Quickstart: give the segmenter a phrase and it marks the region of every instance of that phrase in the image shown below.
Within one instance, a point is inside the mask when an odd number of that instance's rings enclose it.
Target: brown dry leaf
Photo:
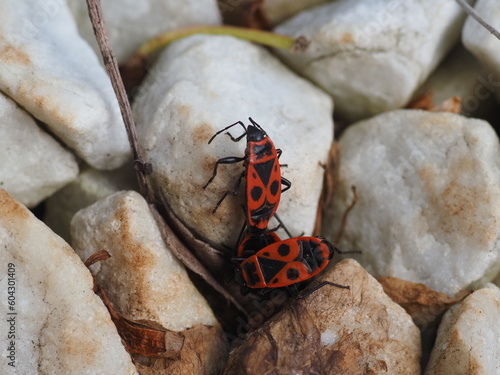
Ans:
[[[438,104],[434,104],[434,98],[433,91],[427,91],[427,92],[419,96],[409,103],[407,107],[409,109],[418,109],[430,111],[435,112],[444,112],[455,113],[457,114],[461,112],[461,97],[455,96],[442,102]]]
[[[110,258],[112,256],[106,250],[103,250],[96,252],[89,257],[84,263],[84,265],[88,268],[92,265]],[[95,285],[95,280],[94,282],[94,287]]]
[[[156,322],[142,321],[138,322],[127,319],[117,312],[113,307],[102,289],[99,288],[97,293],[102,299],[108,310],[120,336],[125,343],[125,347],[128,352],[132,354],[139,354],[150,357],[168,358],[175,359],[180,358],[180,352],[183,347],[184,339],[183,334],[168,330],[162,327]]]
[[[460,301],[472,292],[465,290],[452,297],[450,297],[444,293],[440,293],[429,288],[423,284],[411,282],[388,276],[377,279],[383,287],[384,291],[395,302],[402,306],[411,316],[418,327],[423,328],[428,327],[436,323],[443,313],[452,305]]]
[[[161,234],[165,243],[173,254],[190,270],[199,276],[209,285],[236,307],[240,312],[246,315],[246,312],[233,296],[219,283],[199,260],[195,257],[178,237],[160,214],[155,207],[151,205],[151,210],[159,226]]]
[[[407,106],[406,108],[411,109],[431,110],[434,106],[434,96],[433,91],[428,91],[412,100]]]
[[[345,229],[347,224],[348,217],[350,212],[354,207],[358,201],[358,197],[357,190],[355,185],[351,185],[351,189],[353,194],[353,198],[350,204],[344,211],[339,229],[336,236],[334,240],[335,243],[339,243],[341,240],[344,234]]]
[[[145,357],[138,355],[133,356],[136,367],[141,375],[190,375],[194,374],[207,375],[212,375],[220,373],[227,357],[227,344],[224,339],[224,335],[220,326],[210,326],[198,325],[183,331],[184,343],[182,349],[180,350],[178,359]]]
[[[432,108],[431,111],[436,112],[446,112],[458,114],[461,112],[461,98],[457,96],[456,96],[449,99],[448,99],[437,105]]]
[[[95,276],[92,275],[94,283],[94,291],[102,300],[109,312],[112,320],[115,325],[120,336],[124,342],[126,350],[130,353],[139,353],[145,356],[169,358],[178,358],[183,345],[184,339],[183,335],[177,332],[171,331],[164,328],[156,322],[134,321],[127,319],[115,310],[103,289],[97,284]],[[111,257],[107,251],[102,250],[90,256],[85,262],[87,268],[96,263],[107,259]]]
[[[160,194],[161,205],[162,205],[160,212],[164,218],[168,221],[169,226],[186,245],[190,250],[203,264],[212,274],[223,274],[227,269],[227,262],[223,253],[211,246],[207,243],[196,238],[193,234],[173,212],[164,196]]]

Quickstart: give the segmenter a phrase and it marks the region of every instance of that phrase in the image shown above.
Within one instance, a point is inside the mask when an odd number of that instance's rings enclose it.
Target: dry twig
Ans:
[[[169,246],[174,254],[182,261],[186,267],[200,276],[212,287],[222,295],[243,313],[246,313],[237,302],[213,277],[206,269],[190,252],[183,243],[177,237],[168,226],[159,213],[155,205],[155,195],[150,182],[148,176],[152,171],[152,165],[144,161],[142,152],[138,142],[135,124],[133,117],[131,108],[119,70],[118,64],[109,42],[103,18],[101,4],[101,0],[87,0],[87,4],[90,18],[103,59],[104,64],[109,76],[118,101],[130,144],[134,155],[134,167],[139,182],[139,186],[142,194],[145,198],[158,224],[165,242],[174,246]]]
[[[138,143],[136,129],[131,108],[119,71],[117,60],[110,46],[103,18],[100,0],[87,0],[89,14],[97,41],[102,55],[105,67],[110,77],[112,85],[116,95],[125,125],[128,137],[134,156],[134,167],[137,172],[137,177],[139,181],[139,185],[142,195],[147,199],[148,203],[152,203],[154,199],[154,194],[147,176],[152,172],[152,167],[150,163],[144,162],[142,152]]]
[[[339,243],[343,236],[347,222],[347,219],[350,212],[354,207],[358,201],[358,197],[356,187],[355,185],[352,185],[351,188],[353,194],[353,198],[350,205],[347,207],[343,214],[341,224],[338,232],[336,237],[334,241],[335,243]]]
[[[498,39],[500,40],[500,32],[495,29],[495,28],[485,21],[483,17],[478,14],[465,0],[456,0],[459,5],[464,9],[464,11],[472,17],[485,28]]]

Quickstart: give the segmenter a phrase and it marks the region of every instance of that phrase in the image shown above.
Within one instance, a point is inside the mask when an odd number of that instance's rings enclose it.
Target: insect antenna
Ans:
[[[266,135],[264,136],[268,136],[267,134],[261,126],[257,123],[250,117],[249,116],[249,120],[253,126],[254,126],[260,130]]]
[[[247,129],[243,122],[239,121],[230,125],[225,128],[220,130],[213,135],[208,142],[208,144],[210,144],[216,136],[217,136],[227,130],[236,125],[241,125],[245,131],[244,135],[245,134],[246,134]],[[233,138],[229,133],[228,133],[231,137],[232,138]],[[241,139],[240,137],[239,139]]]

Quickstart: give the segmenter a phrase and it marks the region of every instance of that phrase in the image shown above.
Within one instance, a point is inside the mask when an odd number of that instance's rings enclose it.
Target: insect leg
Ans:
[[[285,188],[281,191],[282,193],[286,191],[291,188],[291,184],[292,185],[290,181],[283,177],[281,177],[281,181],[282,185],[285,185]]]
[[[301,298],[296,284],[293,284],[288,286],[287,285],[286,289],[291,296],[295,298]]]
[[[243,240],[246,230],[247,225],[246,224],[246,220],[243,225],[241,230],[240,231],[238,238],[237,243],[234,249],[234,253],[237,254],[238,249],[240,245]]]
[[[332,245],[333,248],[335,252],[337,252],[339,254],[361,254],[362,252],[358,250],[343,251],[336,247],[337,246]]]
[[[224,193],[222,197],[218,202],[212,212],[213,213],[215,213],[220,205],[227,196],[227,195],[231,194],[234,196],[236,196],[238,192],[241,181],[245,173],[245,170],[240,176],[237,181],[233,190],[231,191],[229,190]]]
[[[275,212],[274,216],[277,220],[279,223],[281,228],[283,228],[289,237],[292,238],[293,236],[286,227],[282,221],[276,213]]]
[[[350,289],[350,286],[346,286],[330,282],[326,281],[324,281],[308,291],[303,294],[299,294],[298,293],[297,298],[302,299],[313,293],[326,285],[332,285],[341,288],[346,289]]]
[[[278,160],[281,157],[282,151],[281,149],[276,149]],[[280,167],[288,167],[288,164],[280,164]]]
[[[218,160],[217,161],[214,168],[213,174],[211,177],[207,182],[202,188],[205,189],[213,180],[217,174],[217,169],[219,164],[231,164],[240,162],[245,160],[247,158],[245,157],[226,157]]]

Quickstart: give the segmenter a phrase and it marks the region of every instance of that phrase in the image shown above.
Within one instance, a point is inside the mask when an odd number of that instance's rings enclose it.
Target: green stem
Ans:
[[[271,47],[297,51],[305,48],[308,43],[302,36],[297,39],[291,37],[260,30],[237,27],[229,26],[202,26],[198,27],[192,27],[168,32],[151,39],[140,47],[134,55],[147,56],[156,51],[181,38],[196,34],[228,35],[244,39]]]

